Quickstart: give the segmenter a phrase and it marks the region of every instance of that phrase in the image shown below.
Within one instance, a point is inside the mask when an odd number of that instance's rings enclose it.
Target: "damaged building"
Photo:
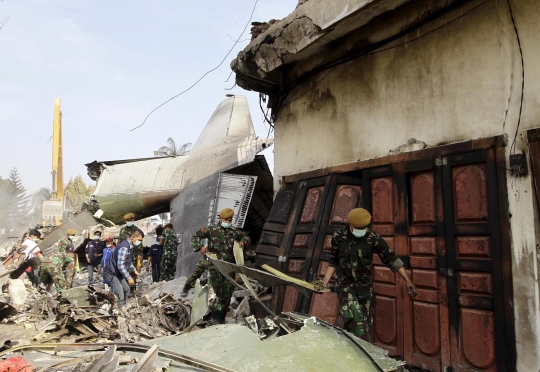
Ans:
[[[539,22],[540,2],[533,0],[442,0],[432,1],[388,0],[355,0],[334,2],[310,0],[299,5],[290,15],[275,23],[249,43],[231,64],[238,85],[245,89],[260,92],[271,110],[270,120],[275,129],[275,149],[274,188],[279,191],[257,248],[256,265],[268,264],[289,275],[309,281],[325,276],[332,233],[346,224],[347,211],[362,205],[373,213],[373,229],[380,233],[403,261],[420,293],[413,301],[408,298],[403,280],[374,258],[374,314],[373,343],[410,364],[435,371],[537,371],[540,367],[540,322],[537,243],[539,199],[540,116]],[[271,307],[276,313],[294,311],[310,313],[333,324],[339,324],[339,303],[335,293],[303,295],[292,287],[278,288],[272,294]]]

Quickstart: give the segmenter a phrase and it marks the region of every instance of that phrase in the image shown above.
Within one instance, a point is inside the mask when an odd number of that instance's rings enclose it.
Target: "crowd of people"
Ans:
[[[88,273],[88,285],[94,285],[96,274],[101,276],[101,281],[109,286],[118,299],[118,306],[123,306],[136,285],[136,281],[142,269],[144,252],[142,241],[145,233],[134,224],[135,217],[133,213],[129,213],[124,216],[125,224],[116,237],[108,236],[103,240],[102,232],[98,230],[87,238],[84,250]],[[45,257],[38,246],[40,235],[39,231],[33,229],[28,233],[19,250],[20,261],[27,263],[26,274],[33,285],[38,286],[41,282],[49,292],[53,285],[58,293],[72,287],[74,276],[79,270],[79,260],[73,243],[76,239],[77,231],[69,228],[65,237],[60,238],[56,245],[57,249]],[[218,224],[201,228],[192,236],[193,250],[201,252],[202,258],[194,273],[189,278],[182,291],[182,296],[185,297],[196,281],[208,268],[206,252],[215,253],[219,259],[233,262],[234,258],[232,252],[234,241],[240,241],[242,248],[249,239],[241,230],[232,226],[233,210],[228,208],[220,212]],[[171,223],[155,228],[156,240],[148,249],[145,269],[152,274],[152,282],[169,281],[175,279],[179,241]],[[222,323],[230,301],[233,289],[231,284],[216,270],[210,269],[211,282],[218,299],[211,309],[215,322]],[[206,247],[201,242],[205,238],[209,241]]]
[[[374,291],[372,282],[371,271],[374,252],[378,255],[383,264],[402,277],[411,298],[416,297],[417,289],[410,279],[403,263],[391,249],[383,238],[369,227],[371,223],[371,214],[363,208],[355,208],[348,213],[348,226],[337,230],[333,236],[328,268],[322,281],[326,286],[335,277],[335,290],[341,303],[340,312],[345,322],[345,328],[360,338],[368,338],[372,324],[373,314],[372,300]],[[134,223],[134,215],[129,213],[124,216],[125,223],[116,240],[110,236],[103,240],[100,231],[96,231],[85,247],[85,254],[88,267],[88,285],[94,284],[95,270],[102,276],[103,282],[109,285],[112,291],[118,298],[118,305],[122,307],[135,284],[143,265],[143,232]],[[213,324],[223,324],[229,307],[234,287],[215,267],[208,265],[207,253],[211,253],[222,261],[234,262],[233,246],[237,241],[242,249],[250,245],[249,236],[233,225],[234,210],[225,207],[220,213],[216,224],[200,228],[192,236],[191,242],[195,252],[200,252],[202,258],[182,289],[181,296],[185,297],[196,281],[205,271],[209,271],[211,284],[217,299],[209,305]],[[40,281],[50,290],[53,284],[58,292],[71,287],[74,274],[78,269],[79,264],[73,243],[77,232],[69,228],[66,236],[57,242],[57,251],[44,257],[38,246],[40,232],[32,229],[27,235],[18,252],[28,267],[21,266],[30,280],[36,287]],[[153,281],[169,281],[175,279],[179,243],[171,223],[156,228],[156,241],[149,247],[145,269],[152,272]],[[207,244],[202,244],[206,238]]]

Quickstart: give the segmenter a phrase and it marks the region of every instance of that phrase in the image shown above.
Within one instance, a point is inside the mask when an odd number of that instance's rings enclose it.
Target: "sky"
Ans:
[[[145,0],[1,0],[0,5],[0,25],[7,20],[0,32],[0,177],[6,178],[13,167],[18,168],[23,184],[29,193],[51,186],[53,108],[55,99],[60,97],[62,114],[64,183],[80,174],[88,184],[94,184],[87,175],[84,164],[94,161],[149,157],[171,137],[178,143],[195,142],[217,106],[229,94],[246,95],[257,135],[266,138],[269,127],[264,124],[256,92],[249,92],[237,87],[228,91],[234,84],[234,74],[227,83],[230,72],[230,63],[250,41],[249,26],[221,67],[208,75],[193,89],[164,106],[151,115],[144,126],[134,131],[129,130],[141,124],[150,111],[163,102],[187,88],[206,72],[218,65],[240,35],[252,12],[255,0],[204,0],[192,1],[170,0],[151,1]],[[298,0],[258,0],[252,21],[264,21],[283,18],[294,10]],[[273,155],[271,148],[263,151],[272,167]]]

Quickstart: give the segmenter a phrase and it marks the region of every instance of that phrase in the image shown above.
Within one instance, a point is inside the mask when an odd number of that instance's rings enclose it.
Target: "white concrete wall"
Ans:
[[[352,61],[338,67],[312,89],[290,104],[285,104],[276,121],[275,142],[275,179],[277,188],[282,176],[382,156],[413,137],[432,146],[503,134],[509,137],[508,152],[516,130],[521,90],[521,60],[506,0],[490,0],[479,8],[456,21],[424,37],[393,49]],[[540,367],[540,322],[534,199],[530,177],[515,179],[509,177],[508,181],[513,259],[515,320],[518,356],[518,371],[538,371]],[[527,149],[525,129],[540,126],[540,0],[511,0],[524,54],[526,79],[523,111],[517,144],[518,152]],[[463,14],[465,9],[457,9],[394,43],[411,40]],[[326,70],[291,92],[287,101],[300,95],[326,75]]]

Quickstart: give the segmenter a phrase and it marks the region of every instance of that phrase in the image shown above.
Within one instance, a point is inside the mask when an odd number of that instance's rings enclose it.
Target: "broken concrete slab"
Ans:
[[[23,280],[19,279],[10,279],[9,282],[8,291],[10,299],[10,303],[15,307],[19,307],[25,304],[28,294],[25,286]]]

